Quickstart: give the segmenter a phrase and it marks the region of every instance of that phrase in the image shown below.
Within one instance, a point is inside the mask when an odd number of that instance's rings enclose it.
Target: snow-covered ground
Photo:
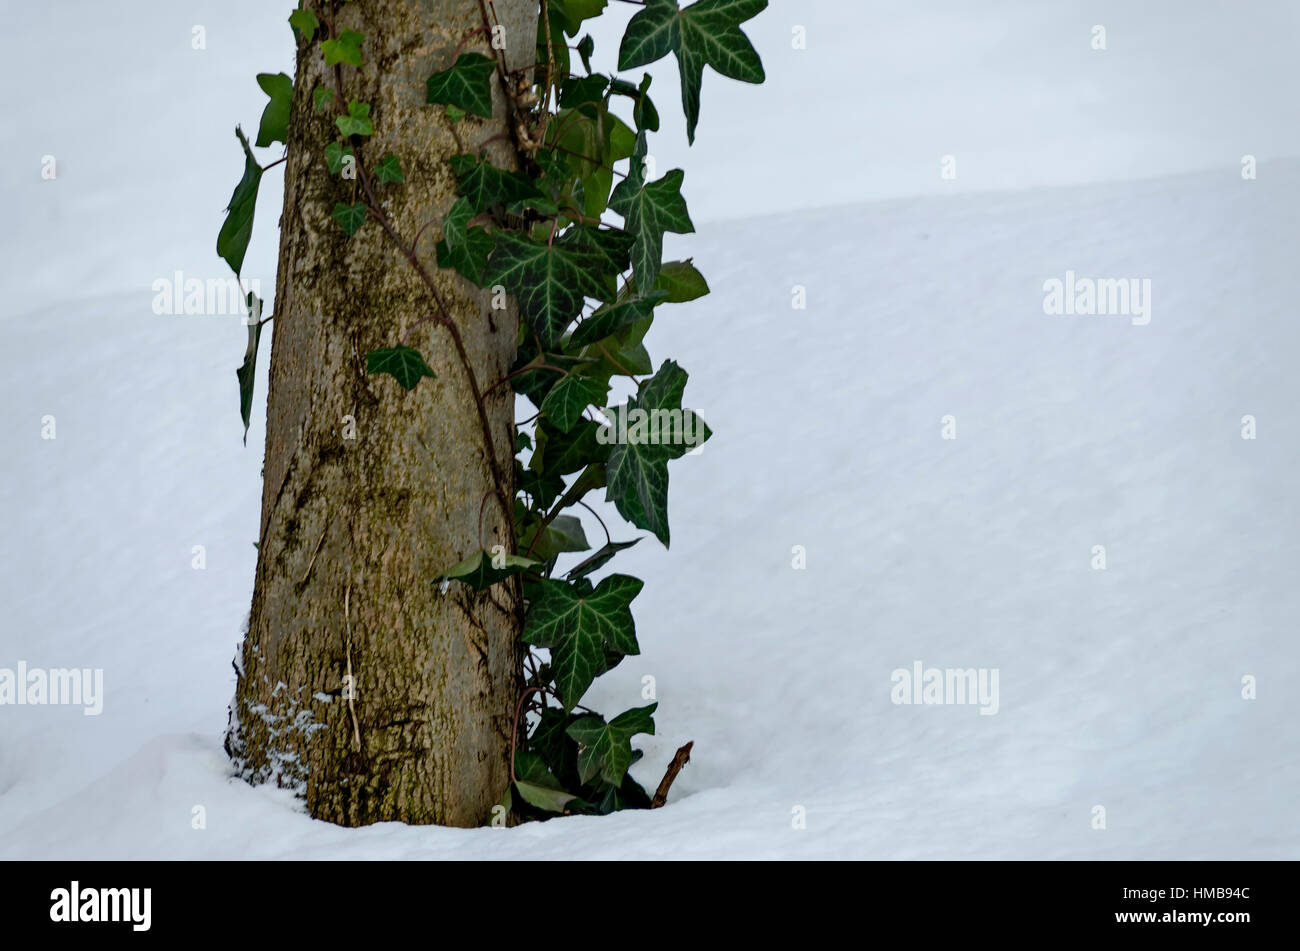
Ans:
[[[220,744],[253,577],[264,431],[265,354],[247,449],[241,445],[234,373],[245,339],[236,319],[154,315],[154,279],[227,277],[212,244],[242,162],[231,127],[255,128],[264,101],[252,74],[291,68],[286,8],[260,0],[136,0],[125,6],[62,0],[7,9],[13,96],[0,136],[0,198],[12,222],[0,235],[0,526],[0,666],[103,668],[103,710],[0,705],[0,858],[858,857],[863,858],[1300,858],[1300,677],[1298,551],[1300,183],[1296,4],[1117,0],[919,0],[904,5],[778,0],[748,27],[768,67],[760,89],[706,77],[700,137],[689,152],[673,115],[674,67],[653,69],[666,130],[653,144],[661,169],[682,165],[698,235],[670,239],[669,252],[695,258],[715,293],[664,312],[647,345],[692,372],[687,395],[717,433],[702,452],[672,466],[672,552],[646,540],[617,563],[648,581],[634,608],[643,651],[594,686],[592,705],[615,711],[640,702],[642,676],[656,678],[659,729],[633,773],[651,785],[681,742],[696,744],[667,809],[477,831],[383,825],[353,831],[311,821],[288,793],[232,781]],[[923,666],[998,670],[998,710],[891,703],[893,671]],[[1150,319],[1044,314],[1044,281],[1078,277],[1151,280]],[[272,303],[279,172],[268,174],[245,270]],[[1242,155],[1260,158],[1258,180],[1242,180]],[[1096,24],[1109,29],[1105,53],[1088,44]],[[40,179],[44,155],[56,157],[57,180]],[[955,156],[957,180],[939,176],[944,154]],[[1243,699],[1243,677],[1257,677],[1257,699]],[[597,57],[619,34],[605,27]]]
[[[1244,182],[1237,170],[1135,183],[889,202],[713,225],[688,244],[715,291],[701,303],[664,312],[649,347],[693,370],[690,393],[718,433],[701,454],[674,465],[671,553],[644,544],[620,558],[649,581],[636,609],[643,652],[596,685],[596,707],[636,703],[644,674],[657,678],[660,726],[635,774],[652,785],[676,746],[693,738],[695,753],[666,810],[469,831],[392,825],[350,831],[311,821],[288,794],[231,781],[219,743],[254,566],[262,427],[241,447],[233,388],[239,329],[230,320],[155,317],[145,293],[54,304],[5,319],[2,518],[6,528],[2,665],[103,667],[104,714],[92,718],[71,707],[0,707],[0,857],[1000,857],[1300,857],[1295,791],[1300,782],[1300,650],[1295,646],[1300,380],[1296,375],[1300,162],[1275,162]],[[1151,320],[1044,314],[1043,282],[1066,274],[1151,279]],[[891,672],[914,665],[999,670],[999,710],[893,704]],[[1258,699],[1241,698],[1244,675],[1258,677]],[[41,439],[43,415],[57,417],[57,439]],[[206,546],[206,569],[192,569],[192,545]],[[193,806],[206,807],[207,829],[191,829]],[[807,309],[792,308],[792,286],[806,287]],[[1240,438],[1246,414],[1257,419],[1257,439]],[[1093,545],[1105,545],[1107,568],[1093,569]],[[1106,807],[1106,830],[1091,828],[1095,805]],[[951,415],[958,438],[942,439],[942,417]],[[806,569],[792,568],[793,546],[805,547]]]

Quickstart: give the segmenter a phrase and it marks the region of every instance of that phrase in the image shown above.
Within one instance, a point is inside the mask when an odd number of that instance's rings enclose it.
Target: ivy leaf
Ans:
[[[545,347],[555,346],[568,325],[581,311],[586,296],[599,297],[604,289],[600,279],[601,259],[591,251],[577,249],[558,243],[535,242],[511,232],[501,232],[496,235],[495,246],[490,262],[489,283],[501,283],[518,300],[524,319],[538,334]]]
[[[238,126],[235,131],[245,153],[245,165],[242,178],[235,188],[227,208],[227,216],[219,232],[216,248],[218,255],[226,260],[238,278],[250,239],[262,169],[252,154],[248,141]]]
[[[352,135],[369,136],[373,135],[373,126],[370,116],[370,104],[352,100],[348,104],[348,115],[336,117],[335,123],[342,135],[346,137]]]
[[[361,50],[361,45],[365,35],[346,28],[337,39],[330,39],[323,41],[321,45],[327,65],[343,64],[360,67],[363,61]]]
[[[468,199],[460,198],[453,205],[443,220],[443,237],[436,246],[438,267],[451,267],[476,285],[482,287],[486,282],[487,260],[495,245],[491,236],[481,227],[468,227],[468,223],[474,215],[474,211]]]
[[[405,181],[404,175],[401,170],[399,161],[395,155],[390,153],[385,155],[381,162],[374,169],[376,177],[380,183],[400,183]]]
[[[692,410],[682,408],[681,401],[688,375],[675,361],[667,360],[651,379],[645,382],[638,395],[621,408],[626,431],[619,433],[610,428],[603,437],[613,442],[607,464],[607,501],[612,501],[621,515],[635,526],[653,532],[665,546],[669,546],[669,529],[667,517],[668,461],[679,457],[695,446],[703,443],[712,433]]]
[[[566,515],[559,515],[543,529],[541,538],[535,545],[532,540],[537,536],[539,523],[529,526],[519,540],[519,547],[525,551],[530,551],[542,561],[548,561],[562,553],[585,551],[591,548],[580,520],[574,516]]]
[[[679,13],[676,0],[647,0],[645,7],[630,19],[620,45],[618,66],[621,71],[647,65],[664,57],[677,48],[680,42]]]
[[[436,378],[435,374],[417,350],[400,344],[395,347],[379,349],[366,354],[367,374],[388,373],[407,391],[412,390],[423,377]]]
[[[654,735],[655,727],[652,715],[658,703],[652,703],[647,706],[628,710],[607,723],[599,715],[593,714],[580,717],[568,726],[566,733],[579,744],[578,768],[581,780],[587,784],[596,777],[616,787],[620,786],[633,758],[631,737],[643,733]]]
[[[739,25],[755,16],[767,7],[767,0],[704,0],[679,10],[675,0],[647,0],[646,6],[629,23],[620,47],[619,70],[646,65],[674,51],[678,60],[683,106],[687,121],[688,141],[692,143],[699,118],[701,82],[705,65],[730,78],[751,83],[762,83],[765,77],[760,57]]]
[[[447,105],[486,118],[492,117],[491,86],[496,67],[494,60],[480,53],[471,52],[460,54],[452,67],[429,76],[426,84],[427,102]]]
[[[324,112],[334,102],[334,91],[327,87],[318,85],[313,90],[313,108],[316,113]]]
[[[593,463],[603,460],[608,452],[599,442],[600,427],[590,420],[579,419],[577,425],[567,433],[542,431],[547,437],[544,445],[540,444],[531,463],[540,470],[550,474],[565,475],[578,471]]]
[[[561,788],[560,784],[550,772],[539,755],[518,749],[515,753],[515,786],[524,800],[531,805],[545,811],[560,813],[572,802],[579,801],[577,797]]]
[[[475,591],[482,591],[506,578],[542,564],[538,560],[514,554],[503,553],[498,557],[484,550],[476,552],[434,580],[440,582],[450,579],[459,581],[468,585]]]
[[[284,73],[275,74],[263,73],[257,75],[256,79],[259,86],[268,96],[270,100],[265,108],[261,118],[257,139],[255,144],[259,147],[266,147],[277,141],[287,143],[287,134],[293,88],[293,80]]]
[[[360,228],[366,219],[366,206],[364,202],[357,202],[353,204],[338,202],[334,207],[332,214],[333,219],[343,228],[348,237],[353,236]]]
[[[575,47],[580,56],[585,70],[590,74],[591,68],[590,59],[594,52],[594,42],[590,35],[585,35]]]
[[[345,146],[336,141],[328,144],[324,150],[328,168],[331,174],[338,174],[344,166],[344,157],[355,158],[354,151],[350,145]]]
[[[639,653],[630,604],[643,587],[641,579],[616,574],[605,578],[593,589],[585,578],[573,583],[544,579],[539,582],[539,595],[530,605],[522,639],[525,643],[551,648],[551,664],[560,698],[566,709],[571,709],[582,697],[598,673],[606,667],[606,649],[620,656]]]
[[[570,349],[584,346],[603,339],[630,325],[651,315],[654,307],[670,298],[666,291],[656,290],[643,297],[634,297],[612,305],[603,305],[577,327],[569,339]]]
[[[495,203],[509,204],[531,197],[546,197],[530,179],[518,173],[499,169],[485,161],[480,161],[470,154],[452,156],[450,163],[458,182],[458,193],[469,201],[474,212],[483,212]]]
[[[244,428],[243,438],[245,446],[250,422],[257,355],[262,327],[261,315],[262,301],[250,291],[246,297],[246,306],[249,314],[248,341],[244,361],[236,371],[240,392],[240,410]]]
[[[604,381],[569,373],[553,386],[541,404],[541,410],[560,432],[569,432],[581,417],[588,405],[603,405],[608,386]]]
[[[309,9],[299,9],[294,11],[289,15],[288,20],[297,33],[310,42],[314,37],[319,25],[319,21],[315,14]]]
[[[618,552],[631,547],[641,539],[637,538],[627,542],[609,542],[596,552],[581,562],[566,574],[566,578],[571,581],[588,575],[602,567],[612,559]]]
[[[653,287],[661,267],[663,234],[669,231],[681,234],[694,232],[694,228],[687,212],[686,203],[680,192],[685,173],[674,169],[656,182],[645,183],[643,158],[646,153],[646,139],[643,131],[638,137],[637,148],[631,160],[631,168],[627,176],[614,190],[610,198],[610,208],[624,217],[627,231],[636,236],[631,252],[632,266],[638,284],[645,287]]]
[[[708,294],[710,290],[704,277],[689,260],[664,263],[661,268],[660,273],[655,285],[656,290],[666,293],[665,303],[678,303],[691,301]]]

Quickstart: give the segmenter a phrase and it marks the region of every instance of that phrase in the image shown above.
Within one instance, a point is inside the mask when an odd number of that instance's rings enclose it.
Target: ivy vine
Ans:
[[[649,807],[652,800],[628,772],[641,755],[632,738],[654,732],[655,702],[606,719],[580,703],[595,679],[640,650],[630,607],[644,582],[617,572],[594,583],[590,577],[640,538],[617,541],[584,497],[600,490],[626,522],[669,545],[668,464],[709,438],[710,430],[682,401],[688,373],[670,359],[655,368],[643,342],[659,305],[692,302],[710,290],[692,261],[662,261],[664,234],[693,232],[677,169],[651,181],[647,176],[648,136],[661,125],[646,73],[637,81],[591,69],[596,44],[582,25],[603,12],[610,0],[540,0],[535,66],[508,72],[489,14],[426,82],[426,101],[456,129],[468,116],[493,117],[493,83],[503,89],[518,170],[495,167],[481,150],[451,157],[458,197],[442,219],[435,261],[476,285],[514,296],[521,315],[517,360],[507,375],[484,389],[473,373],[456,326],[411,238],[399,234],[383,210],[381,190],[404,185],[402,156],[365,154],[376,127],[370,104],[347,96],[348,72],[365,62],[365,35],[334,25],[347,0],[305,0],[288,18],[302,55],[322,55],[336,82],[312,89],[312,109],[333,115],[334,139],[321,144],[321,160],[332,174],[360,185],[341,189],[330,215],[349,238],[364,227],[379,227],[420,276],[469,381],[498,490],[514,481],[514,497],[497,492],[514,535],[515,552],[478,550],[430,583],[483,590],[515,578],[524,593],[525,685],[517,704],[510,787],[502,804],[524,818]],[[618,50],[617,69],[626,72],[675,54],[689,142],[696,137],[704,65],[736,80],[757,83],[765,79],[760,58],[740,26],[766,8],[767,0],[703,0],[681,8],[675,0],[623,0],[643,7],[630,19]],[[217,240],[217,251],[239,277],[251,233],[261,176],[284,158],[262,167],[242,130],[235,130],[246,161]],[[515,427],[514,480],[506,480],[483,406],[486,395],[503,384],[529,400],[538,411]],[[366,355],[367,373],[390,375],[404,391],[438,383],[422,354],[402,340]],[[287,143],[294,80],[283,73],[256,77],[267,98],[255,146]],[[261,301],[249,293],[248,348],[237,374],[246,440],[261,327]],[[573,511],[579,506],[598,518],[605,540],[595,547]],[[619,406],[605,406],[614,380],[629,379],[636,394]],[[614,112],[621,101],[631,124]]]

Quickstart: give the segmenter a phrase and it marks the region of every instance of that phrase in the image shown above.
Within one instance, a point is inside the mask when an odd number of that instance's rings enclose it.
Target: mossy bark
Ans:
[[[428,318],[437,311],[432,294],[372,214],[350,240],[331,216],[335,203],[362,200],[363,184],[329,174],[322,148],[334,138],[333,112],[315,113],[311,93],[318,84],[370,104],[375,133],[362,147],[362,162],[371,166],[390,151],[399,158],[407,182],[372,186],[392,226],[408,243],[424,228],[417,251],[461,333],[470,366],[483,390],[500,380],[514,359],[518,323],[512,310],[492,310],[491,296],[433,263],[440,219],[456,197],[447,158],[499,134],[488,154],[507,167],[514,156],[498,83],[493,120],[467,119],[453,129],[440,107],[425,104],[425,79],[449,65],[465,34],[483,24],[479,0],[369,0],[338,6],[335,29],[363,32],[363,67],[326,67],[317,44],[300,43],[289,135],[271,354],[261,527],[253,601],[226,746],[244,778],[300,788],[312,816],[351,826],[386,820],[468,826],[485,823],[509,783],[508,758],[520,670],[518,592],[503,584],[479,596],[458,585],[443,595],[432,579],[482,546],[514,546],[467,373],[446,328]],[[397,343],[411,330],[407,344],[420,350],[436,374],[406,393],[390,376],[367,376],[365,354]],[[494,0],[514,69],[532,58],[535,24],[527,0]],[[485,405],[498,469],[511,478],[513,396],[505,385],[494,390]],[[464,46],[488,52],[485,36]]]

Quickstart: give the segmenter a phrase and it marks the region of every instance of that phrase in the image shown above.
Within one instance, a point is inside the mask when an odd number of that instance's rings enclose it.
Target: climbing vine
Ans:
[[[494,116],[493,84],[499,84],[517,160],[513,170],[492,165],[484,150],[466,150],[449,159],[459,195],[441,220],[435,267],[454,270],[476,286],[516,299],[521,317],[517,361],[502,380],[477,380],[457,327],[416,247],[420,235],[400,235],[382,208],[382,190],[404,186],[403,156],[366,152],[376,127],[370,104],[349,96],[349,71],[365,63],[366,36],[335,25],[336,14],[351,0],[306,0],[288,16],[301,54],[322,56],[335,82],[311,90],[312,109],[333,116],[334,138],[320,144],[320,160],[341,183],[330,216],[347,236],[377,226],[420,277],[432,301],[431,321],[441,326],[469,379],[498,501],[513,532],[516,550],[479,550],[429,583],[483,590],[504,583],[521,586],[524,602],[525,685],[517,701],[507,808],[526,818],[650,807],[651,799],[628,771],[642,754],[631,746],[634,736],[654,733],[654,702],[608,719],[580,704],[594,680],[639,650],[631,607],[644,582],[625,574],[590,577],[640,538],[617,541],[585,497],[601,490],[625,522],[669,545],[668,465],[711,436],[706,423],[682,403],[688,373],[671,359],[655,367],[643,343],[659,306],[694,301],[709,290],[692,261],[663,261],[664,234],[694,231],[681,190],[685,173],[676,169],[654,179],[648,168],[648,138],[661,125],[646,73],[636,81],[621,75],[673,54],[677,58],[688,140],[696,138],[703,67],[752,84],[765,78],[759,56],[739,26],[765,9],[768,0],[703,0],[680,8],[676,0],[617,0],[639,5],[622,38],[614,72],[594,71],[595,43],[583,24],[605,11],[609,0],[540,0],[535,66],[508,71],[490,2],[482,2],[483,21],[426,80],[425,101],[457,129],[468,116]],[[239,276],[249,241],[261,176],[284,159],[261,166],[242,130],[235,130],[246,161],[217,240],[217,251]],[[388,374],[406,391],[439,383],[421,353],[401,340],[365,355],[368,374]],[[525,397],[537,411],[516,426],[511,454],[498,453],[483,405],[488,394],[502,385]],[[294,80],[285,74],[261,74],[256,80],[268,97],[255,147],[287,142]],[[237,378],[246,440],[261,327],[261,300],[247,294],[249,341]],[[590,543],[576,509],[595,515],[605,539]],[[606,404],[619,377],[632,395],[615,407]],[[514,478],[503,467],[513,454]]]

